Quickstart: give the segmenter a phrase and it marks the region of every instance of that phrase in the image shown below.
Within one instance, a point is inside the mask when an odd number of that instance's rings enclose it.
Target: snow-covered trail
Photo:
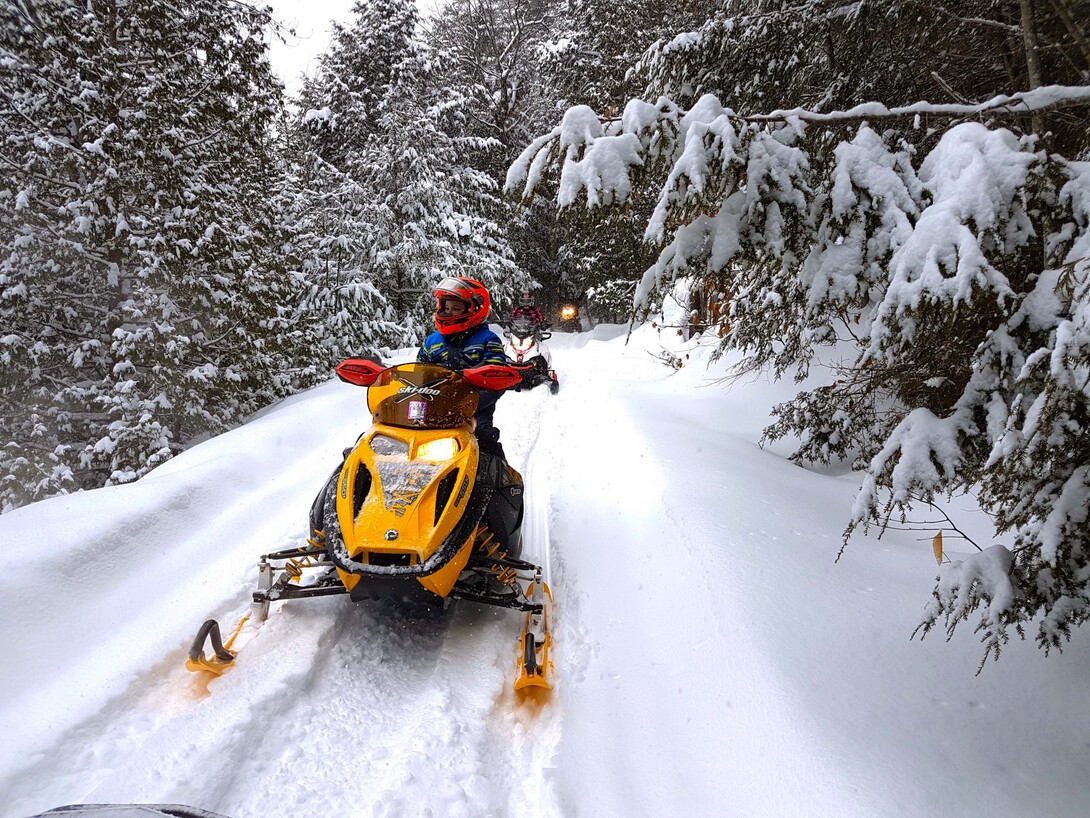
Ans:
[[[572,655],[561,677],[578,690],[565,700],[566,721],[560,756],[563,806],[565,815],[675,814],[678,804],[699,804],[712,815],[790,814],[800,789],[813,792],[812,814],[843,814],[851,779],[818,786],[832,771],[809,736],[796,726],[804,716],[759,643],[766,623],[751,616],[739,594],[748,574],[737,565],[738,550],[751,547],[749,557],[761,559],[759,534],[744,529],[760,508],[773,505],[769,498],[736,495],[734,483],[756,486],[761,478],[749,472],[754,452],[735,460],[731,450],[753,445],[736,439],[703,406],[691,411],[674,393],[654,391],[664,378],[664,368],[640,345],[624,349],[592,339],[573,356],[558,357],[569,374],[557,403],[565,418],[554,480],[559,517],[553,545],[562,555],[565,599],[561,629]],[[734,481],[693,471],[688,449],[698,455],[706,448],[716,462],[747,464]],[[766,457],[768,468],[794,469],[776,457]],[[769,789],[769,781],[789,777],[790,786]],[[687,446],[675,449],[679,433]]]
[[[367,815],[556,815],[546,774],[559,740],[559,708],[517,703],[511,692],[520,616],[462,602],[439,616],[426,617],[375,603],[352,605],[339,596],[281,606],[248,645],[238,667],[208,685],[182,668],[186,640],[207,614],[228,625],[245,611],[257,554],[301,541],[310,501],[342,450],[366,424],[360,411],[363,392],[334,383],[311,395],[308,419],[284,424],[290,405],[247,425],[256,441],[246,464],[233,463],[239,431],[203,444],[134,486],[62,498],[21,511],[60,543],[72,516],[91,531],[70,560],[41,555],[31,562],[39,570],[86,571],[94,585],[70,581],[76,599],[56,599],[56,584],[32,582],[32,567],[4,579],[5,622],[30,603],[46,613],[18,643],[6,672],[5,723],[18,725],[0,768],[0,815],[20,816],[68,802],[165,802],[190,804],[232,816]],[[534,488],[534,449],[546,390],[507,397],[505,443],[510,460],[527,474],[526,557],[548,558],[548,499]],[[208,584],[214,588],[184,599],[181,589]],[[101,620],[87,613],[114,598]],[[158,480],[162,485],[142,503],[139,496]],[[103,524],[95,528],[95,507],[106,510]],[[93,504],[96,493],[111,502]]]
[[[0,540],[11,556],[0,576],[0,618],[7,638],[0,684],[0,818],[18,818],[68,802],[180,802],[231,816],[611,816],[688,814],[726,816],[1083,816],[1090,801],[1090,710],[1085,707],[1090,658],[1078,638],[1063,656],[1044,661],[1031,644],[1010,644],[1001,662],[974,676],[980,650],[971,635],[908,641],[935,576],[929,549],[908,532],[854,541],[839,564],[833,562],[857,479],[802,470],[783,458],[784,448],[756,446],[770,406],[793,387],[756,382],[710,388],[699,350],[679,373],[661,367],[655,333],[645,328],[625,347],[622,328],[599,327],[594,333],[555,336],[551,346],[562,386],[556,397],[544,389],[505,396],[496,410],[505,450],[527,482],[524,556],[545,565],[555,598],[556,691],[548,704],[518,703],[512,695],[518,615],[461,603],[433,618],[335,596],[283,605],[247,646],[237,667],[207,686],[182,667],[189,640],[207,615],[232,623],[247,609],[258,554],[301,542],[311,499],[367,421],[363,391],[334,382],[284,402],[241,428],[205,442],[135,484],[49,500],[0,517]]]
[[[756,444],[774,401],[784,399],[792,384],[708,385],[710,374],[699,362],[669,375],[657,358],[658,340],[645,331],[628,346],[581,336],[582,347],[558,353],[556,366],[568,375],[554,408],[564,422],[541,427],[557,438],[541,442],[558,453],[552,472],[554,567],[560,571],[564,729],[558,755],[558,794],[564,816],[668,815],[672,814],[810,816],[1083,815],[1090,800],[1089,717],[1079,676],[1090,669],[1090,656],[1077,646],[1049,665],[1030,643],[1010,644],[1002,661],[974,677],[980,649],[967,631],[952,645],[935,636],[922,643],[908,640],[935,575],[926,547],[910,532],[853,541],[839,564],[840,532],[858,485],[855,475],[826,476],[801,469],[783,458],[786,446],[760,450]]]

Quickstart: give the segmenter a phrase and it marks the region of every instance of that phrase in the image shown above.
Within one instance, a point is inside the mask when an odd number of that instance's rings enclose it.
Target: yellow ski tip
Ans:
[[[550,657],[551,636],[547,631],[542,642],[529,642],[534,638],[528,629],[522,636],[523,651],[518,663],[518,676],[514,685],[515,694],[522,694],[532,691],[547,693],[552,690],[551,677],[553,669]]]
[[[523,672],[518,680],[516,680],[514,688],[516,692],[521,694],[534,693],[542,691],[552,691],[552,686],[546,678],[541,674],[530,675]]]
[[[203,655],[196,659],[187,658],[185,665],[187,670],[194,672],[199,672],[206,671],[214,674],[218,676],[223,674],[226,670],[234,664],[234,660],[224,661],[215,656],[211,660]]]
[[[244,615],[225,644],[221,641],[218,623],[214,620],[207,620],[202,626],[189,651],[185,666],[191,672],[209,672],[218,676],[223,674],[234,662],[237,652],[230,649],[249,617]],[[210,640],[213,651],[210,659],[204,652],[204,645]]]

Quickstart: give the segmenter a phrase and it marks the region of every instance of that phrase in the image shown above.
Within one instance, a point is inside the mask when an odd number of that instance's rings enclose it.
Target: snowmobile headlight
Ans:
[[[370,439],[370,446],[373,452],[378,455],[395,456],[399,455],[407,457],[409,448],[407,443],[398,439],[386,435],[376,434]]]
[[[458,439],[451,437],[447,437],[426,442],[417,447],[416,458],[434,462],[441,462],[452,459],[459,451]]]

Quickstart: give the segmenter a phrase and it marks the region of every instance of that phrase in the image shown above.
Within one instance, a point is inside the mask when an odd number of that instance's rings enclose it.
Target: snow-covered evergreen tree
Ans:
[[[53,492],[133,479],[163,461],[193,437],[222,430],[285,389],[281,364],[262,342],[262,323],[276,316],[275,283],[268,280],[267,205],[274,182],[267,133],[283,94],[269,67],[263,33],[268,14],[229,0],[197,0],[179,7],[114,0],[77,4],[58,0],[9,4],[1,15],[0,86],[8,112],[0,121],[0,318],[4,372],[0,401],[6,445],[0,454],[0,500],[6,508]]]
[[[661,250],[637,288],[636,303],[647,308],[678,274],[695,275],[725,299],[721,349],[746,352],[746,365],[804,377],[818,347],[836,344],[851,351],[830,383],[779,406],[768,436],[799,435],[799,462],[848,458],[866,473],[849,529],[887,521],[946,493],[973,489],[996,521],[998,545],[944,568],[924,628],[945,617],[949,628],[978,611],[988,653],[997,653],[1011,628],[1036,620],[1040,644],[1054,648],[1090,615],[1090,536],[1085,525],[1090,500],[1086,318],[1088,238],[1086,158],[1090,135],[1064,109],[1085,111],[1090,95],[1085,85],[1043,87],[1023,28],[1027,21],[994,3],[934,4],[967,53],[981,58],[951,86],[943,75],[950,66],[928,62],[948,35],[940,23],[905,17],[912,4],[897,3],[864,12],[910,20],[904,37],[876,61],[856,42],[822,55],[802,45],[862,38],[861,6],[730,2],[701,29],[658,42],[637,68],[648,78],[651,102],[631,99],[620,116],[602,118],[586,106],[571,107],[557,127],[532,142],[508,173],[508,188],[527,196],[551,183],[560,207],[630,207],[650,177],[659,192],[644,235]],[[1043,77],[1078,82],[1088,68],[1076,23],[1064,48],[1068,64],[1046,66]],[[907,79],[929,67],[944,93],[981,95],[981,103],[919,101]],[[1006,70],[995,70],[987,45],[995,36],[1012,47]],[[996,97],[1012,80],[1032,89],[1015,97]],[[1060,37],[1062,2],[1046,24]],[[1039,137],[1022,128],[1042,122],[1050,132]],[[838,99],[856,107],[840,112],[828,110]],[[768,99],[786,112],[755,108]],[[833,70],[830,59],[851,57]]]
[[[519,285],[509,249],[496,222],[500,206],[497,183],[472,166],[471,156],[481,143],[466,127],[467,100],[442,69],[442,59],[414,37],[418,13],[413,0],[363,0],[355,5],[353,23],[335,31],[331,48],[303,93],[304,123],[315,157],[309,164],[320,189],[323,229],[315,231],[317,246],[352,255],[351,265],[319,263],[320,277],[333,278],[332,290],[352,293],[353,307],[333,312],[334,322],[327,330],[332,337],[345,322],[365,322],[377,315],[403,326],[411,338],[427,333],[432,310],[431,287],[445,275],[470,275],[493,287],[499,296]]]
[[[333,21],[329,49],[319,57],[319,67],[316,75],[305,80],[301,95],[302,110],[315,112],[308,117],[308,127],[320,156],[343,170],[345,161],[377,131],[384,101],[388,97],[396,68],[410,51],[419,19],[418,9],[412,0],[358,0],[353,4],[351,22],[347,25]]]
[[[689,24],[699,25],[706,12],[700,3],[674,3],[661,0],[630,0],[622,4],[610,0],[569,0],[553,10],[555,21],[552,35],[543,48],[543,70],[553,91],[562,106],[588,105],[607,115],[616,114],[630,97],[644,90],[637,84],[642,78],[630,71],[649,46]]]
[[[392,218],[370,190],[320,155],[308,134],[291,125],[284,130],[291,144],[286,146],[287,184],[278,201],[281,223],[283,258],[291,277],[302,290],[292,325],[307,340],[308,358],[317,372],[327,372],[345,357],[372,356],[410,343],[414,332],[400,323],[374,272],[381,239],[392,227]]]
[[[402,63],[381,123],[387,137],[376,145],[377,160],[372,183],[383,195],[386,206],[394,215],[401,234],[393,236],[381,259],[398,280],[410,286],[399,286],[404,309],[414,304],[428,324],[435,305],[429,295],[423,303],[411,297],[413,284],[425,281],[427,289],[442,276],[459,275],[479,279],[500,303],[523,286],[523,276],[516,270],[504,231],[497,222],[502,213],[498,182],[471,162],[472,153],[480,148],[480,139],[466,130],[471,101],[447,85],[441,58],[419,43],[415,54]]]
[[[542,73],[543,47],[549,36],[553,15],[560,4],[553,0],[451,0],[430,23],[427,42],[435,51],[444,55],[443,74],[450,85],[459,89],[468,102],[465,132],[482,139],[481,168],[500,180],[509,162],[530,136],[548,124],[556,109]]]

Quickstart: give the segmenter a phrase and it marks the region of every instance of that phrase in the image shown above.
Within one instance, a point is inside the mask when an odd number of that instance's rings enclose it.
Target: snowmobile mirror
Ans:
[[[503,390],[522,383],[522,377],[513,367],[500,365],[488,365],[464,370],[462,375],[472,384],[480,388],[495,390]]]
[[[361,358],[345,359],[335,367],[335,373],[341,381],[358,386],[371,386],[382,372],[388,368],[377,362]]]

